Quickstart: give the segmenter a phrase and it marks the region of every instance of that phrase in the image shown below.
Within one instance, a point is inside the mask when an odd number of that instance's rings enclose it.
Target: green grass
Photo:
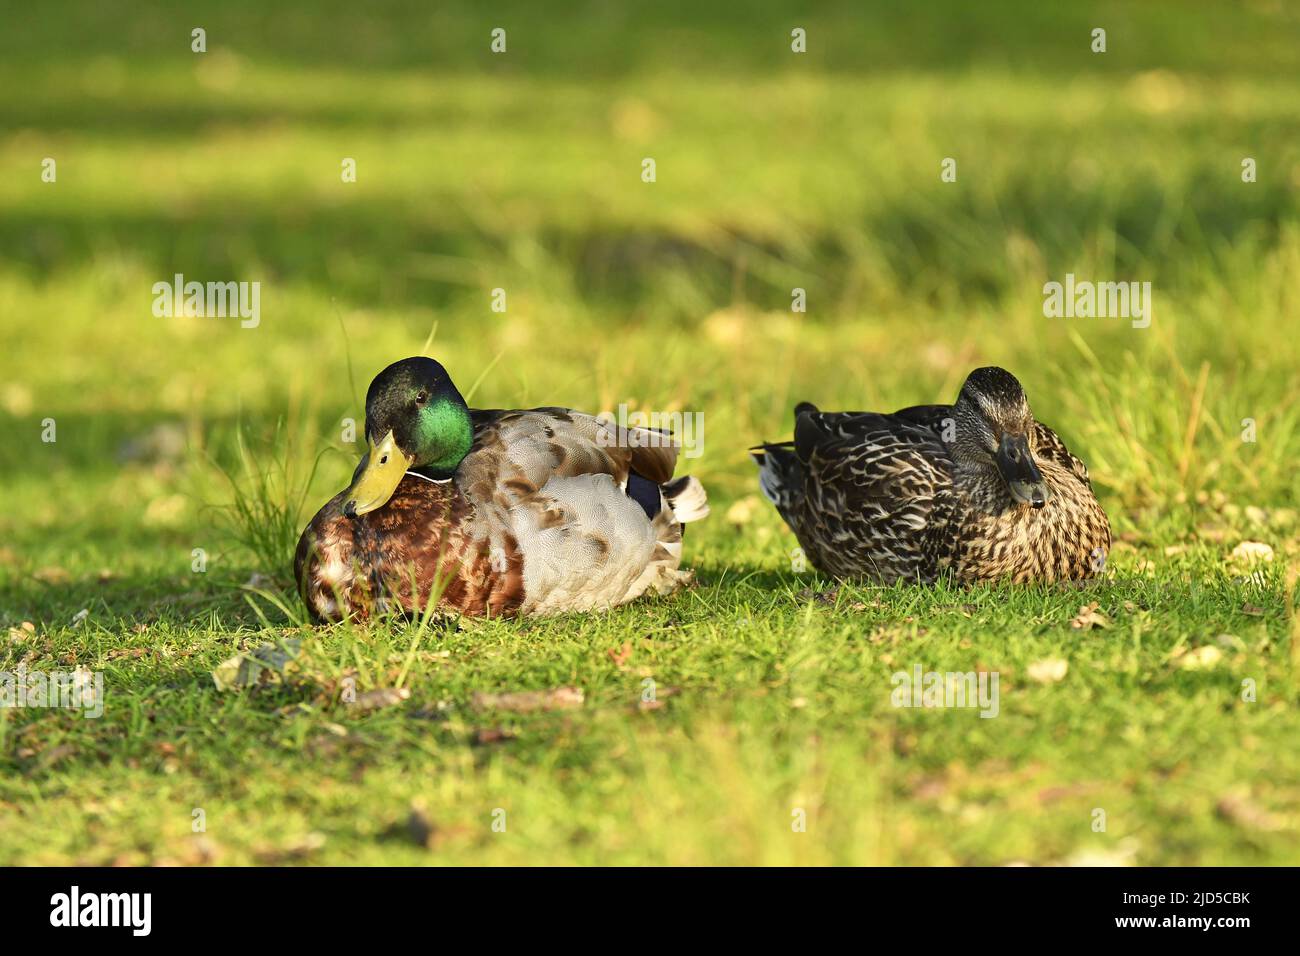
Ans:
[[[824,4],[801,19],[763,2],[738,15],[678,4],[544,16],[527,6],[315,5],[276,11],[240,1],[200,15],[164,2],[122,19],[88,3],[15,12],[0,39],[0,467],[0,669],[103,671],[105,716],[0,708],[0,864],[31,863],[1282,864],[1300,861],[1296,586],[1300,443],[1300,201],[1300,17],[1284,4],[1084,3],[1052,16],[1039,4]],[[481,404],[704,411],[705,455],[687,464],[706,483],[715,512],[685,538],[696,589],[601,615],[547,620],[302,628],[287,566],[297,528],[349,477],[358,453],[341,435],[377,369],[423,348],[428,347]],[[1088,588],[875,589],[829,583],[792,567],[793,538],[759,496],[746,446],[787,435],[794,401],[871,409],[951,399],[970,367],[1000,363],[1021,377],[1036,411],[1085,458],[1119,537],[1106,580]],[[1153,282],[1154,322],[1044,319],[1041,286],[1065,275]],[[195,280],[261,279],[262,323],[152,317],[150,286],[178,271]],[[999,673],[1000,715],[891,707],[891,674],[913,668]],[[290,635],[303,645],[284,683],[221,694],[210,672],[233,654]],[[581,687],[581,707],[519,714],[477,707],[476,693]],[[1255,577],[1229,556],[1241,541],[1269,543],[1276,559]],[[409,698],[363,714],[343,695],[401,686]],[[1072,629],[1081,605],[1097,602],[1110,627]],[[506,25],[511,53],[487,54],[487,32]],[[1039,683],[1037,663],[1068,660],[1063,679]],[[809,29],[808,55],[787,53],[794,25]],[[1109,28],[1109,53],[1086,51],[1095,25]],[[205,57],[188,52],[194,25],[210,33]],[[358,183],[339,182],[341,158],[358,159]],[[1258,183],[1240,181],[1241,157],[1258,160]],[[57,158],[58,183],[40,182],[43,157]],[[807,289],[808,313],[789,311],[792,288]],[[958,182],[939,182],[945,156],[958,159]],[[644,156],[657,158],[658,182],[639,181]],[[507,289],[507,313],[489,308],[496,287]],[[660,706],[639,705],[650,679]]]

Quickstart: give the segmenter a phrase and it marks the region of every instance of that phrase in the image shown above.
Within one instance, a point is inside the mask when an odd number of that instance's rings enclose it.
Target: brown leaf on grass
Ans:
[[[182,861],[182,865],[209,865],[215,863],[222,855],[223,851],[221,846],[204,835],[195,835],[191,844],[192,853],[189,859]]]
[[[866,640],[872,644],[880,644],[887,641],[892,645],[904,639],[911,639],[925,636],[928,632],[928,628],[921,626],[911,628],[904,626],[915,624],[915,617],[908,615],[896,624],[883,625],[873,629],[866,634]]]
[[[921,779],[912,790],[912,797],[918,800],[927,801],[938,800],[948,795],[950,789],[948,781],[942,775],[934,775]]]
[[[78,752],[78,748],[72,744],[61,744],[46,751],[41,752],[42,766],[47,768],[56,765],[66,758]]]
[[[1040,790],[1036,796],[1040,804],[1051,804],[1067,798],[1086,795],[1101,790],[1101,785],[1096,783],[1076,783],[1046,787]]]
[[[11,627],[8,632],[8,637],[11,643],[18,644],[22,644],[27,642],[35,636],[35,628],[31,621],[24,621],[17,628]]]
[[[1078,614],[1070,623],[1071,628],[1078,630],[1086,630],[1096,628],[1106,628],[1110,626],[1110,620],[1106,615],[1098,610],[1099,605],[1096,601],[1086,605],[1081,606]]]
[[[480,728],[475,731],[473,742],[476,745],[485,745],[503,742],[516,739],[515,735],[501,728],[494,727],[492,728]]]
[[[1211,645],[1203,645],[1176,655],[1175,660],[1180,668],[1186,670],[1207,670],[1216,667],[1223,657],[1223,653],[1218,647]]]
[[[1031,681],[1042,684],[1056,683],[1064,679],[1068,671],[1069,666],[1068,661],[1062,658],[1047,658],[1030,663],[1025,672]]]
[[[631,642],[624,642],[620,648],[616,649],[611,648],[606,651],[607,655],[614,664],[620,669],[625,669],[628,661],[632,655],[633,651]]]
[[[567,686],[548,690],[495,693],[476,692],[471,699],[471,705],[478,710],[487,710],[492,709],[523,713],[527,712],[575,709],[582,707],[585,699],[583,689],[575,687]]]
[[[266,846],[255,848],[253,854],[256,861],[265,864],[274,864],[306,859],[322,848],[326,842],[325,836],[318,832],[310,832],[278,846]]]
[[[1241,609],[1243,613],[1252,616],[1263,616],[1265,612],[1263,608],[1253,604],[1245,603]]]
[[[835,587],[820,591],[812,587],[806,587],[799,592],[797,596],[800,600],[811,601],[833,607],[837,604],[839,599],[840,589]],[[870,603],[854,600],[844,605],[845,609],[857,612],[864,611],[871,607],[879,608],[884,606],[880,601],[874,600]]]
[[[410,691],[406,688],[380,688],[367,691],[357,695],[356,699],[348,705],[349,709],[364,713],[395,705],[409,699]]]
[[[1269,832],[1281,829],[1283,824],[1277,817],[1251,800],[1248,794],[1240,791],[1224,795],[1216,804],[1216,811],[1221,817],[1238,826],[1248,829]]]
[[[743,498],[739,499],[730,506],[725,515],[725,522],[738,528],[750,523],[760,508],[761,504],[757,496],[749,495]]]
[[[1231,651],[1240,652],[1245,652],[1247,648],[1244,641],[1240,637],[1230,634],[1219,634],[1216,638],[1216,644],[1220,647]]]
[[[805,587],[797,594],[797,598],[804,601],[813,601],[824,604],[830,605],[834,605],[838,596],[839,588],[832,588],[820,591],[812,587]]]
[[[69,582],[71,578],[70,574],[64,568],[56,566],[47,566],[36,571],[33,576],[40,582],[53,585],[58,584],[63,584]]]
[[[224,662],[212,671],[213,680],[219,691],[239,690],[246,687],[282,681],[287,667],[300,651],[301,643],[300,639],[287,639],[276,644],[264,643],[252,652],[238,654]]]
[[[1243,541],[1234,548],[1230,556],[1230,561],[1239,564],[1250,564],[1260,562],[1271,562],[1274,558],[1274,552],[1272,547],[1266,543],[1254,541]]]

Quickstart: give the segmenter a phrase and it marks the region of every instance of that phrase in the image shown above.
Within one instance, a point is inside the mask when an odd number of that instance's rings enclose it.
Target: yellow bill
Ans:
[[[371,441],[365,466],[346,494],[343,507],[344,514],[350,517],[362,515],[378,509],[388,502],[409,467],[414,463],[414,459],[400,450],[391,431],[377,443]]]

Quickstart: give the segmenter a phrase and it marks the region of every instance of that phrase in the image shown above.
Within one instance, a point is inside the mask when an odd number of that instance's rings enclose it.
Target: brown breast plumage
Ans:
[[[322,507],[302,536],[295,559],[295,572],[303,599],[314,620],[334,621],[346,616],[365,618],[382,609],[421,612],[434,600],[444,609],[471,615],[509,616],[517,612],[524,600],[523,561],[516,541],[508,534],[488,535],[469,501],[452,482],[436,483],[408,474],[385,507],[353,519],[342,515],[342,493]]]

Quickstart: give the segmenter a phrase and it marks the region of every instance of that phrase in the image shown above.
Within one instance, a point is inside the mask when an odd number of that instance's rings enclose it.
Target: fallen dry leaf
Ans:
[[[211,673],[219,691],[238,690],[252,685],[279,682],[282,678],[286,665],[297,656],[302,643],[297,639],[289,639],[276,644],[266,643],[249,653],[240,653],[222,663]]]
[[[1275,831],[1282,828],[1282,822],[1272,814],[1252,801],[1246,793],[1229,793],[1219,800],[1216,806],[1216,812],[1226,820],[1244,828],[1262,831]]]
[[[1089,604],[1081,606],[1078,615],[1069,623],[1073,629],[1082,630],[1097,628],[1106,628],[1110,626],[1110,620],[1106,615],[1098,610],[1099,605],[1096,601]]]
[[[822,591],[820,591],[812,587],[805,587],[798,593],[797,598],[806,601],[814,601],[825,604],[833,605],[838,597],[838,588],[832,588]]]
[[[410,691],[406,688],[381,688],[370,690],[357,695],[356,699],[347,706],[352,709],[363,712],[367,712],[398,704],[410,698]]]
[[[72,744],[62,744],[41,753],[42,761],[45,766],[51,766],[56,764],[78,752],[78,748]]]
[[[630,642],[624,642],[620,648],[607,650],[607,655],[610,659],[618,668],[622,669],[626,667],[628,661],[632,655],[633,649]]]
[[[1075,783],[1045,787],[1038,792],[1037,798],[1040,803],[1049,804],[1068,798],[1085,795],[1102,789],[1102,785],[1095,783]]]
[[[800,600],[817,602],[829,606],[834,606],[839,598],[840,589],[835,587],[820,591],[812,587],[805,587],[796,595]],[[853,600],[844,605],[845,609],[857,612],[864,611],[871,607],[879,608],[884,606],[881,602],[873,599],[869,604],[861,601]]]
[[[1048,658],[1031,663],[1028,667],[1026,673],[1030,680],[1042,684],[1055,683],[1061,681],[1067,674],[1069,665],[1067,660],[1060,658]]]
[[[1218,647],[1211,645],[1205,645],[1188,651],[1176,658],[1179,667],[1186,670],[1204,670],[1213,668],[1221,661],[1224,655]]]
[[[919,800],[937,800],[947,795],[949,791],[949,786],[946,780],[941,776],[931,776],[921,780],[912,791],[912,796]]]
[[[1253,505],[1245,506],[1244,512],[1245,516],[1253,525],[1260,526],[1265,526],[1269,523],[1270,517],[1268,512],[1264,509]]]
[[[492,709],[521,712],[545,711],[580,708],[585,701],[584,693],[581,688],[567,686],[549,690],[496,693],[476,692],[471,699],[471,705],[476,709],[483,710]]]
[[[756,514],[760,506],[759,498],[753,495],[749,495],[734,502],[726,512],[725,519],[727,523],[738,527],[748,524]]]
[[[1272,547],[1266,543],[1254,541],[1243,541],[1236,546],[1231,553],[1231,560],[1238,563],[1248,564],[1258,562],[1271,562],[1274,558],[1274,552]]]
[[[312,831],[278,846],[263,846],[254,848],[253,854],[256,861],[265,864],[275,864],[288,861],[305,859],[321,849],[326,844],[326,838],[322,833]]]

